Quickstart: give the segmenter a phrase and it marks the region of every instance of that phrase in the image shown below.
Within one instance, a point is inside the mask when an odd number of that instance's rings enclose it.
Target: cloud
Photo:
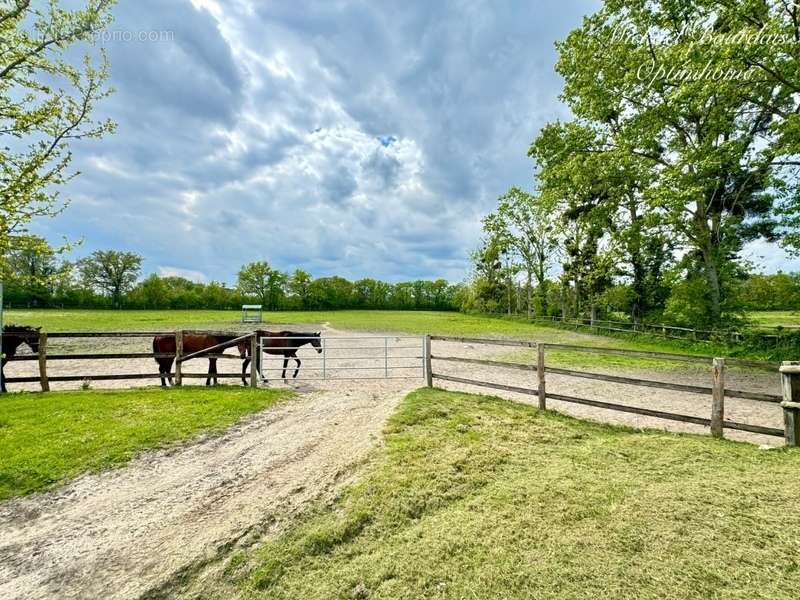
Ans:
[[[554,41],[561,38],[598,4],[567,0],[558,3],[430,2],[377,3],[364,1],[314,2],[299,11],[295,2],[143,0],[117,5],[114,29],[172,32],[171,42],[108,42],[115,93],[101,109],[119,123],[118,133],[103,140],[75,144],[76,163],[82,172],[65,190],[74,203],[59,219],[38,224],[41,232],[52,238],[85,238],[81,253],[100,248],[125,248],[145,255],[145,270],[172,269],[176,272],[232,282],[241,263],[264,258],[283,270],[307,269],[317,276],[375,277],[396,280],[420,277],[462,279],[468,271],[468,254],[479,242],[480,220],[501,193],[513,185],[531,187],[534,173],[526,154],[529,143],[544,122],[567,114],[557,97],[562,84],[553,71]]]
[[[180,277],[194,282],[201,283],[208,282],[208,277],[203,273],[199,271],[194,271],[189,269],[185,269],[169,266],[158,266],[158,274],[163,277]]]
[[[758,240],[747,244],[741,254],[742,257],[752,263],[756,271],[765,274],[773,274],[780,271],[787,272],[796,272],[800,271],[800,257],[791,255],[781,248],[775,245],[762,240]]]

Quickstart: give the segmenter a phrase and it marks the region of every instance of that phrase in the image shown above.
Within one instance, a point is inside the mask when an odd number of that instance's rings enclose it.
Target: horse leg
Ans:
[[[289,358],[285,356],[284,358],[283,365],[283,369],[281,378],[283,379],[286,384],[287,381],[286,376],[286,372]]]
[[[293,379],[296,379],[301,365],[301,363],[300,359],[295,356],[296,357],[294,357],[297,364],[293,377]]]
[[[5,380],[5,377],[3,371],[3,366],[5,365],[0,365],[0,393],[6,393],[7,391]]]
[[[159,369],[160,378],[162,387],[167,387],[166,379],[169,375],[169,370],[171,365],[166,365],[164,359],[157,359],[156,361],[158,365]]]
[[[246,357],[241,357],[243,358],[242,369],[242,375],[241,379],[244,386],[248,385],[246,378],[247,369],[250,362],[250,358]]]
[[[212,379],[215,385],[217,381],[215,376],[217,372],[216,367],[216,359],[209,359],[209,365],[206,382],[206,386],[211,386]]]

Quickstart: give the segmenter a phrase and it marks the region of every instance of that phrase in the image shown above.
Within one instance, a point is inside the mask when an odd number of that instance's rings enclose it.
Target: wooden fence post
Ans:
[[[183,330],[180,331],[176,331],[175,335],[176,341],[176,349],[175,372],[175,386],[182,386],[182,361],[180,359],[183,354]]]
[[[47,343],[48,337],[46,332],[40,332],[39,336],[38,359],[41,389],[43,392],[50,391],[47,373],[46,359],[47,351]]]
[[[431,340],[430,335],[426,335],[424,341],[424,363],[426,382],[427,387],[432,387],[433,385],[432,361],[431,354]]]
[[[783,401],[780,403],[783,410],[785,439],[786,446],[795,447],[800,446],[800,362],[795,362],[785,361],[780,368]]]
[[[546,393],[545,370],[545,345],[541,343],[537,343],[537,364],[538,386],[538,404],[540,409],[545,410],[546,408]]]
[[[713,377],[712,389],[711,433],[714,438],[723,438],[724,402],[724,380],[725,362],[724,358],[714,358],[712,365],[712,379]]]
[[[251,348],[250,383],[250,387],[257,388],[258,384],[257,376],[258,374],[258,363],[261,358],[259,354],[258,341],[258,336],[254,333],[251,339]]]

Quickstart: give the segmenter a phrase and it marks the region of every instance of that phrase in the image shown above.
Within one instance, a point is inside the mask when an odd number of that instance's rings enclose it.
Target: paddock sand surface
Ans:
[[[405,394],[422,384],[421,377],[412,379],[296,382],[299,397],[247,418],[222,435],[167,450],[145,452],[126,467],[76,479],[58,490],[10,500],[0,505],[0,598],[136,598],[150,591],[177,592],[184,575],[201,575],[207,565],[219,564],[231,549],[279,532],[283,525],[314,502],[332,500],[379,443],[383,423]],[[548,391],[707,417],[710,412],[710,397],[548,374]],[[550,400],[549,407],[579,417],[634,426],[703,433],[703,427]],[[434,363],[435,372],[523,387],[535,387],[536,373],[440,361]],[[783,423],[779,406],[769,403],[728,399],[725,418],[777,427]],[[778,393],[777,373],[731,371],[727,380],[731,388]],[[433,355],[500,358],[509,348],[434,341]],[[709,385],[708,369],[687,366],[685,370],[654,374],[627,372],[653,379]],[[155,368],[152,360],[105,361],[91,366],[96,372],[131,373]],[[440,382],[441,387],[495,394],[531,404],[536,397]],[[337,363],[352,369],[340,373],[369,376],[376,373],[356,369],[365,364],[354,357],[364,352],[355,350]],[[726,430],[726,436],[761,444],[780,445],[781,439]],[[86,373],[87,361],[62,361],[50,373]],[[18,362],[7,366],[8,377],[35,372],[35,363]],[[306,348],[300,355],[306,362],[301,373],[314,376],[313,352]],[[125,387],[145,381],[94,382],[92,387]],[[365,335],[326,329],[326,338]],[[236,370],[238,361],[220,361],[220,371]],[[417,354],[413,348],[395,354],[409,356]],[[55,389],[80,386],[73,384],[53,384]],[[414,359],[403,359],[392,364],[415,364]],[[201,361],[192,370],[196,372],[206,368]],[[409,372],[390,369],[392,376]],[[383,349],[376,346],[375,353],[383,357]]]

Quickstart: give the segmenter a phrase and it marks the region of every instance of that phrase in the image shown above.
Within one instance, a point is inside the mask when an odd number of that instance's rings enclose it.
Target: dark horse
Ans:
[[[0,363],[0,373],[7,362],[16,355],[18,348],[23,344],[27,344],[34,354],[38,354],[39,346],[39,328],[35,328],[27,326],[8,325],[3,328],[2,339],[2,345],[0,349],[2,356]],[[5,377],[3,374],[0,392],[6,393]]]
[[[280,355],[284,357],[282,379],[286,380],[286,372],[289,358],[294,358],[296,365],[293,378],[297,377],[302,362],[297,356],[297,349],[309,343],[318,353],[322,353],[321,332],[309,333],[287,331],[273,332],[258,330],[255,334],[260,338],[263,352],[273,355]],[[249,344],[239,344],[240,355],[243,359],[242,380],[246,383],[245,376],[250,360],[250,348]],[[259,370],[261,357],[256,357]],[[268,382],[266,376],[263,381]]]
[[[169,384],[173,385],[171,373],[172,366],[175,359],[176,347],[176,335],[160,335],[153,338],[153,352],[157,354],[171,354],[172,356],[159,357],[155,358],[159,366],[162,386],[166,387],[169,379]],[[217,335],[201,333],[193,334],[183,334],[183,354],[189,354],[210,348],[217,345],[230,342],[238,337],[233,335]],[[217,384],[217,358],[209,358],[209,367],[206,385]],[[244,353],[240,346],[240,353],[244,359]],[[225,349],[220,349],[215,353],[222,353]]]

